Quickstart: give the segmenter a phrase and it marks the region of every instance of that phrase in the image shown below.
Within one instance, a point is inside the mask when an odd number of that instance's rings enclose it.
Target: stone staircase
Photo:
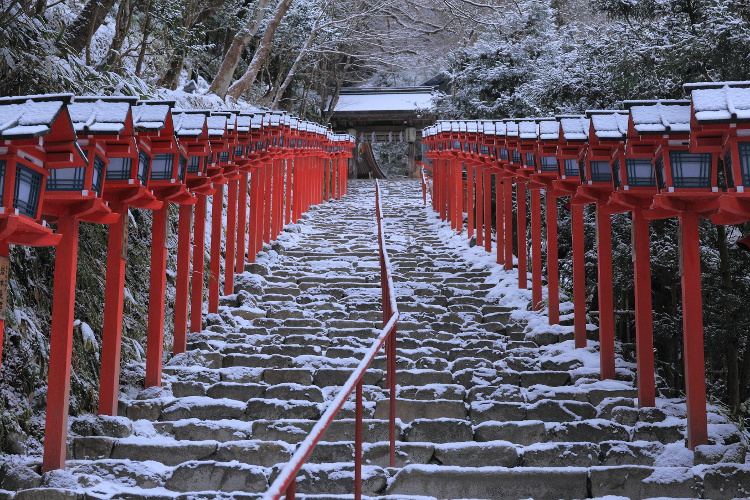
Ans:
[[[396,468],[388,468],[388,395],[385,386],[385,357],[379,357],[364,377],[364,494],[371,497],[407,499],[576,499],[601,497],[738,498],[750,496],[750,467],[740,431],[716,411],[709,414],[712,444],[692,451],[685,448],[685,401],[660,399],[658,408],[637,409],[633,367],[619,359],[618,381],[599,381],[596,348],[573,350],[569,327],[541,328],[540,319],[517,307],[525,292],[515,290],[511,273],[468,264],[447,232],[422,205],[418,182],[396,181],[383,183],[385,226],[401,317],[398,334],[398,444]],[[0,499],[257,499],[307,434],[377,334],[382,323],[372,182],[353,182],[346,199],[315,208],[300,225],[291,226],[236,282],[236,295],[223,298],[220,313],[206,317],[207,330],[190,338],[189,353],[173,358],[166,367],[164,388],[135,391],[122,401],[119,417],[86,417],[73,420],[68,470],[39,475],[39,460],[31,457],[10,459],[0,473]],[[354,403],[348,402],[298,476],[297,496],[317,499],[352,498]]]

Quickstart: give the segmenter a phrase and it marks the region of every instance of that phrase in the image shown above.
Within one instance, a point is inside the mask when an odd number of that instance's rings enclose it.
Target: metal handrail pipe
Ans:
[[[287,500],[294,499],[296,491],[296,476],[336,416],[352,393],[356,390],[356,403],[355,454],[354,460],[355,470],[354,493],[357,500],[361,499],[362,462],[362,378],[384,344],[387,358],[388,387],[390,391],[389,421],[390,461],[391,466],[395,466],[395,423],[396,401],[395,397],[396,347],[396,331],[399,315],[389,258],[386,247],[382,221],[383,220],[379,186],[376,180],[376,216],[378,228],[379,260],[381,267],[381,287],[383,291],[383,299],[382,303],[384,320],[384,326],[377,338],[329,406],[315,425],[306,439],[300,444],[288,463],[284,467],[263,496],[262,500],[278,500],[285,494]]]

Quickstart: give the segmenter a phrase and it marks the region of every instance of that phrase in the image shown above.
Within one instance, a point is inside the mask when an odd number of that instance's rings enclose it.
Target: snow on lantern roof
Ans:
[[[630,115],[636,132],[640,134],[689,133],[690,129],[690,101],[684,100],[654,100],[652,101],[623,101],[625,108],[630,110]]]
[[[342,90],[333,112],[336,113],[390,112],[395,113],[411,113],[423,110],[430,110],[434,108],[432,87],[422,87],[420,88],[369,88],[347,89]]]
[[[236,118],[239,114],[239,111],[233,110],[216,110],[211,112],[211,116],[222,116],[226,118],[226,123],[227,131],[234,131],[236,123]]]
[[[466,124],[468,133],[477,133],[478,131],[478,123],[475,121],[468,121]]]
[[[273,127],[277,127],[281,125],[281,116],[274,114],[270,116],[270,125]]]
[[[250,131],[251,123],[252,119],[252,115],[244,113],[240,113],[237,117],[237,128],[238,132],[246,133]]]
[[[539,130],[536,121],[532,120],[524,120],[519,122],[518,121],[519,135],[520,139],[528,140],[531,139],[535,140],[538,138]]]
[[[291,129],[295,130],[299,129],[299,119],[295,117],[291,117],[290,120],[290,125]]]
[[[254,130],[258,130],[262,127],[263,121],[263,115],[261,114],[255,114],[252,116],[251,123],[251,128]]]
[[[507,124],[503,121],[498,121],[496,122],[495,123],[495,127],[496,135],[501,136],[506,136],[507,130]]]
[[[176,101],[139,101],[137,105],[133,107],[133,119],[136,130],[141,131],[158,131],[165,127],[170,111],[175,105]]]
[[[580,115],[559,115],[555,117],[558,120],[564,139],[570,141],[578,141],[587,140],[590,127],[590,122],[588,118]]]
[[[495,123],[491,121],[483,121],[481,129],[485,135],[494,135],[496,134],[495,127]]]
[[[539,127],[539,140],[549,140],[558,141],[559,139],[560,124],[558,122],[555,118],[542,118],[537,120]]]
[[[692,105],[696,120],[700,123],[719,123],[742,122],[750,121],[750,80],[741,82],[718,82],[685,84],[683,88],[691,93]]]
[[[458,128],[459,132],[467,132],[467,123],[464,121],[459,121],[458,124]]]
[[[629,116],[627,111],[619,110],[586,110],[586,116],[590,118],[594,133],[597,138],[601,140],[622,140],[626,139],[627,135]]]
[[[196,113],[173,113],[173,118],[175,133],[176,137],[200,137],[203,133],[206,122],[206,117],[204,114]]]
[[[506,130],[505,136],[509,137],[518,137],[519,131],[518,122],[512,119],[506,119],[502,121],[505,124]]]
[[[113,135],[120,134],[125,128],[126,123],[129,118],[131,109],[137,104],[138,99],[134,97],[100,97],[86,96],[84,97],[76,97],[74,102],[68,106],[72,122],[77,133],[85,135]]]
[[[452,129],[452,122],[446,121],[441,121],[443,122],[439,122],[441,128],[441,132],[450,132]]]
[[[29,96],[0,98],[0,138],[5,140],[33,138],[49,134],[54,123],[64,108],[72,99],[72,94],[55,94],[44,96]]]
[[[214,137],[219,136],[223,136],[227,129],[227,116],[222,114],[212,114],[206,118],[209,136]]]

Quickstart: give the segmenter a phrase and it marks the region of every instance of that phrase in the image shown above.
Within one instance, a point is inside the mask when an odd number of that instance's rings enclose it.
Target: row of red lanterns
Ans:
[[[557,198],[569,196],[572,215],[574,331],[576,347],[586,347],[586,326],[583,206],[596,204],[601,379],[615,378],[614,323],[612,276],[611,214],[632,212],[632,249],[634,266],[638,403],[642,407],[655,406],[655,393],[649,235],[649,220],[676,217],[680,223],[680,256],[688,426],[688,444],[691,448],[707,443],[706,400],[698,218],[708,218],[716,224],[736,224],[750,221],[750,82],[686,84],[689,100],[624,101],[624,110],[592,110],[583,115],[562,115],[551,118],[527,118],[496,121],[443,121],[423,131],[427,157],[433,159],[434,209],[456,229],[462,231],[464,190],[462,178],[465,174],[469,208],[468,230],[470,238],[476,229],[477,244],[491,251],[491,175],[496,178],[497,260],[508,269],[513,269],[513,186],[517,188],[517,248],[526,249],[526,189],[530,190],[532,297],[535,310],[542,307],[542,248],[541,189],[546,194],[548,313],[550,325],[559,323],[559,284],[557,238]],[[526,251],[518,251],[519,287],[526,288]],[[720,159],[726,185],[719,185]]]
[[[348,135],[336,135],[324,127],[277,112],[224,110],[178,110],[171,101],[146,101],[125,97],[76,97],[66,94],[0,98],[0,319],[0,347],[5,316],[9,245],[56,246],[43,470],[65,467],[79,226],[80,221],[109,224],[109,229],[100,380],[99,414],[117,415],[129,207],[153,210],[146,366],[146,387],[161,385],[167,251],[166,242],[169,203],[179,204],[177,263],[173,355],[186,351],[186,331],[201,332],[204,290],[204,260],[208,196],[212,196],[212,215],[208,312],[218,312],[219,303],[224,185],[228,190],[224,294],[233,294],[235,273],[243,273],[245,263],[280,233],[286,223],[297,221],[310,206],[345,195],[348,163],[355,141]],[[250,188],[250,220],[246,218]],[[56,222],[55,233],[45,223]]]

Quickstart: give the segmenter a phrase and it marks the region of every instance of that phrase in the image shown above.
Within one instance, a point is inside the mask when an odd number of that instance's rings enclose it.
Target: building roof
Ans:
[[[596,137],[601,140],[624,140],[627,136],[629,117],[628,111],[618,110],[589,110],[585,113],[590,119]]]
[[[635,131],[640,134],[688,133],[690,133],[690,102],[685,100],[656,100],[652,101],[623,101],[624,106],[629,109]]]
[[[538,121],[539,125],[539,140],[551,140],[558,141],[559,139],[560,125],[558,121],[553,118],[546,119],[541,119]]]
[[[340,92],[339,99],[334,109],[334,114],[349,113],[377,112],[398,113],[411,113],[421,110],[430,110],[434,108],[433,100],[434,94],[431,87],[414,87],[412,88],[365,88],[345,89]]]
[[[87,97],[76,97],[75,101],[68,106],[72,122],[77,133],[85,135],[116,135],[123,132],[130,117],[131,108],[137,104],[137,98],[123,97]]]
[[[206,122],[206,115],[199,113],[174,113],[173,118],[175,133],[176,137],[200,137],[203,133],[204,126]]]
[[[536,121],[532,120],[523,120],[518,122],[519,134],[520,139],[525,140],[537,140],[539,133],[539,129]]]
[[[583,116],[577,115],[562,115],[555,117],[559,122],[564,139],[570,141],[580,141],[587,140],[590,127],[589,119]]]
[[[134,125],[137,131],[158,131],[162,129],[167,125],[167,121],[169,117],[170,111],[176,105],[175,101],[140,101],[137,105],[133,107],[133,117]]]
[[[72,99],[72,94],[57,94],[42,96],[28,96],[8,98],[0,98],[0,138],[5,140],[33,138],[43,136],[51,133],[53,125],[64,108]]]
[[[686,84],[683,88],[691,93],[693,109],[696,120],[700,123],[724,123],[746,121],[750,121],[750,82],[727,82]]]

